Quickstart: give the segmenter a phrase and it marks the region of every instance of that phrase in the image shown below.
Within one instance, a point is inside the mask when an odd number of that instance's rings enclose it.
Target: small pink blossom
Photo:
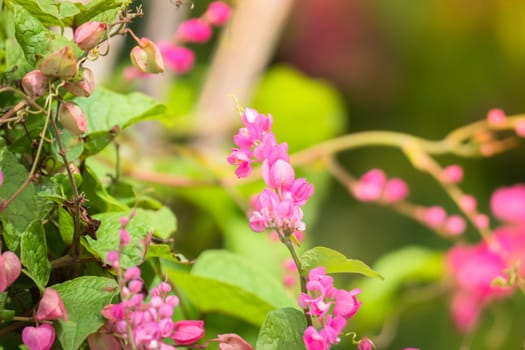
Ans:
[[[466,212],[470,212],[475,210],[477,206],[477,203],[476,198],[470,195],[464,195],[460,198],[459,205],[463,211],[464,210]]]
[[[174,322],[173,328],[174,332],[172,338],[177,345],[189,345],[194,343],[198,341],[203,337],[204,333],[204,322],[201,320],[185,320],[181,321]]]
[[[363,337],[359,342],[359,343],[357,347],[358,350],[373,350],[375,347],[372,341],[367,337]]]
[[[332,313],[336,316],[340,316],[346,319],[353,317],[359,309],[362,303],[358,301],[356,296],[362,291],[359,289],[354,289],[350,291],[342,290],[337,290],[335,294],[335,305]]]
[[[164,59],[164,63],[171,69],[176,73],[183,74],[189,72],[193,67],[195,61],[195,57],[194,53],[191,49],[184,47],[180,46],[176,46],[168,42],[159,42],[158,46],[162,55]]]
[[[383,192],[384,187],[387,180],[385,173],[380,169],[372,169],[363,175],[355,186],[353,190],[354,195],[358,200],[365,201],[374,201],[378,200],[381,196]]]
[[[428,208],[427,208],[424,213],[424,222],[429,226],[433,228],[435,228],[441,226],[445,221],[447,217],[446,211],[441,207],[439,206],[433,206]]]
[[[383,200],[387,203],[395,203],[405,199],[408,195],[409,191],[408,187],[405,181],[399,178],[394,178],[387,180],[384,186],[383,195]]]
[[[458,215],[451,215],[446,219],[445,224],[445,229],[450,235],[455,236],[461,235],[465,231],[466,227],[466,223],[464,218]]]
[[[501,109],[495,108],[497,109],[492,109],[488,111],[487,116],[487,120],[490,126],[497,127],[503,126],[505,125],[506,117],[505,112]]]
[[[219,334],[217,338],[213,340],[219,342],[219,350],[253,350],[253,347],[237,334],[230,333],[228,334]]]
[[[474,223],[477,228],[481,229],[485,229],[489,227],[490,221],[488,216],[484,214],[477,214],[474,218]]]
[[[517,135],[521,137],[525,137],[525,119],[521,119],[516,122],[514,129]]]
[[[525,223],[525,184],[517,184],[512,186],[499,188],[492,195],[490,203],[493,214],[500,220],[512,223]]]
[[[22,332],[22,339],[23,343],[27,346],[29,350],[47,350],[51,349],[55,339],[55,330],[50,324],[44,323],[39,326],[35,327],[29,326],[25,327]]]
[[[227,22],[231,15],[231,9],[229,5],[222,1],[215,1],[210,3],[206,12],[204,16],[209,23],[216,26],[222,26]]]
[[[268,161],[265,160],[262,165],[262,176],[267,186],[273,189],[280,189],[286,186],[290,186],[294,180],[294,171],[292,166],[286,161],[282,159],[277,159],[274,163],[270,165]]]
[[[44,292],[39,304],[35,317],[36,321],[61,319],[67,322],[67,313],[63,302],[58,292],[55,289],[47,287],[49,288],[45,288]]]
[[[442,174],[441,173],[442,179],[445,183],[456,184],[462,181],[463,179],[463,170],[461,166],[456,164],[452,165],[450,165],[444,168]]]
[[[212,30],[209,24],[205,21],[201,19],[197,18],[192,18],[181,23],[176,32],[175,36],[177,40],[196,43],[205,43],[210,39],[212,34]]]
[[[19,259],[17,255],[10,251],[6,251],[0,255],[0,292],[4,292],[19,276],[21,272],[21,264]]]
[[[324,338],[313,326],[309,326],[305,331],[303,337],[303,341],[306,347],[306,350],[329,350],[330,346]]]

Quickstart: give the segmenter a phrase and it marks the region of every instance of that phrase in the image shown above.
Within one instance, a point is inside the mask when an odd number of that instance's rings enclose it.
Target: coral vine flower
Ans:
[[[44,292],[39,304],[35,317],[36,321],[61,319],[67,322],[67,313],[63,302],[59,294],[55,289],[51,288],[45,288]]]
[[[29,326],[25,327],[22,333],[22,339],[23,343],[27,346],[29,350],[47,350],[51,349],[55,339],[55,330],[51,325],[47,324],[41,324],[40,326],[34,327]]]
[[[19,259],[17,255],[10,251],[6,251],[0,255],[0,292],[4,292],[19,276],[21,271],[21,264]]]

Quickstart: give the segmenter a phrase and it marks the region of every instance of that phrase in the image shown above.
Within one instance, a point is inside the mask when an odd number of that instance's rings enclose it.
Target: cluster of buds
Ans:
[[[140,269],[136,266],[124,270],[120,263],[120,257],[124,249],[130,243],[130,236],[126,228],[129,218],[122,218],[121,223],[119,251],[110,251],[107,255],[107,260],[118,273],[121,291],[121,302],[117,304],[110,304],[104,307],[101,314],[108,320],[100,332],[91,336],[88,340],[92,349],[102,349],[105,344],[115,344],[117,349],[130,347],[144,349],[175,350],[175,346],[166,344],[164,340],[170,339],[178,346],[185,346],[192,345],[199,341],[204,335],[204,322],[200,320],[184,320],[173,322],[172,317],[179,302],[177,295],[170,295],[171,287],[167,282],[161,282],[157,288],[151,288],[148,301],[143,291],[144,287]]]
[[[450,251],[447,257],[448,268],[453,278],[455,287],[451,304],[451,312],[456,325],[461,330],[466,332],[473,329],[484,306],[493,300],[508,297],[516,287],[516,282],[525,277],[525,265],[522,260],[525,255],[525,185],[520,184],[501,188],[494,192],[491,199],[491,211],[503,224],[496,229],[488,239],[474,245],[456,245]]]
[[[403,200],[408,196],[409,190],[405,181],[399,178],[394,178],[388,179],[385,173],[380,169],[372,169],[365,173],[352,188],[352,192],[357,199],[366,202],[372,202],[377,201],[389,204],[398,202]]]
[[[307,350],[328,350],[331,346],[340,342],[340,335],[346,325],[347,321],[356,314],[361,305],[356,296],[360,293],[360,289],[356,289],[349,291],[335,288],[333,282],[333,277],[326,275],[325,267],[318,267],[310,270],[306,287],[309,293],[302,293],[299,298],[299,304],[304,309],[320,323],[320,331],[313,326],[309,326],[304,333],[303,340],[306,346]]]
[[[234,142],[240,148],[233,148],[227,159],[230,164],[238,166],[235,172],[238,177],[247,177],[251,172],[253,163],[261,163],[262,177],[267,187],[252,200],[252,210],[249,220],[251,229],[256,232],[261,232],[267,229],[273,229],[282,235],[289,236],[298,231],[303,232],[305,228],[302,207],[313,193],[313,186],[303,178],[295,178],[294,170],[289,162],[288,147],[286,143],[277,144],[275,135],[271,132],[272,120],[271,115],[265,116],[252,109],[247,108],[242,115],[242,121],[244,125],[234,137]]]
[[[145,73],[158,73],[163,71],[165,65],[177,74],[183,74],[189,72],[193,67],[195,59],[193,51],[183,45],[187,43],[195,43],[199,44],[206,43],[212,37],[212,26],[218,27],[225,24],[231,16],[231,9],[229,5],[222,1],[215,1],[210,3],[205,13],[199,18],[192,18],[181,23],[171,41],[163,41],[158,43],[158,46],[146,38],[136,39],[139,45],[134,47],[131,53],[131,59],[135,69],[130,67],[124,73],[126,78],[130,79],[138,77],[143,77]]]
[[[67,313],[63,302],[58,292],[52,288],[45,288],[34,318],[38,322],[46,322],[61,319],[67,322]],[[42,323],[34,327],[30,326],[25,327],[22,332],[22,340],[29,350],[50,350],[53,344],[56,336],[55,330],[51,324],[47,323]]]

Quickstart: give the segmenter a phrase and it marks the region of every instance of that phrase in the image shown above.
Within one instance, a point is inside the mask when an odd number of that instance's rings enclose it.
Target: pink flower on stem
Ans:
[[[36,321],[61,319],[67,322],[67,313],[63,302],[58,292],[55,289],[47,287],[49,288],[45,288],[44,292],[39,304],[35,317]]]
[[[84,23],[75,29],[74,34],[74,41],[78,47],[85,51],[89,51],[97,45],[103,37],[104,33],[106,30],[106,24],[99,22],[93,21]]]
[[[380,169],[372,169],[366,173],[361,177],[356,185],[353,190],[354,196],[359,200],[367,202],[368,201],[374,201],[378,200],[381,196],[383,192],[384,187],[387,180],[385,173]]]
[[[373,350],[375,347],[372,341],[367,337],[363,337],[359,342],[359,343],[357,347],[358,350]]]
[[[496,108],[497,109],[492,109],[488,111],[487,116],[487,120],[490,126],[497,127],[503,126],[505,125],[506,117],[505,113],[502,109]]]
[[[445,224],[445,230],[452,236],[456,236],[460,235],[465,232],[466,227],[466,223],[463,217],[462,217],[458,215],[451,215],[446,219]]]
[[[204,322],[201,320],[184,320],[182,321],[178,321],[174,323],[173,328],[174,332],[173,333],[172,338],[177,345],[189,345],[194,343],[198,341],[203,337],[204,333]]]
[[[359,309],[362,303],[358,301],[356,296],[362,291],[359,289],[354,289],[350,291],[342,290],[337,290],[335,294],[335,305],[332,313],[336,316],[340,316],[346,319],[353,317]]]
[[[193,67],[195,60],[195,56],[193,51],[185,47],[180,46],[176,46],[168,42],[161,42],[157,44],[163,57],[165,64],[176,73],[181,74],[189,72]]]
[[[209,23],[215,26],[221,26],[225,24],[229,19],[231,15],[231,9],[229,5],[222,1],[215,1],[210,3],[204,17]]]
[[[426,224],[430,227],[435,228],[441,226],[445,221],[447,217],[446,211],[441,207],[439,206],[434,206],[427,208],[424,212],[423,219]]]
[[[25,327],[22,332],[22,339],[23,343],[27,346],[29,350],[47,350],[51,349],[55,339],[55,330],[50,324],[44,323],[39,326],[35,327],[29,326]]]
[[[450,165],[444,168],[442,173],[441,175],[442,179],[445,183],[456,184],[462,181],[463,179],[463,170],[461,166],[459,165],[453,164],[455,165]]]
[[[0,255],[0,292],[4,292],[19,276],[21,272],[21,264],[19,259],[17,255],[10,251],[6,251]]]
[[[521,137],[525,137],[525,119],[521,119],[516,122],[514,129],[517,135]]]
[[[499,188],[493,194],[491,198],[490,204],[492,212],[500,220],[511,223],[525,224],[525,184],[517,184],[512,186]]]
[[[212,34],[212,30],[209,24],[205,21],[201,19],[197,18],[192,18],[181,23],[178,28],[175,35],[176,39],[187,42],[200,43],[205,43],[210,39]]]
[[[408,195],[409,191],[408,187],[405,181],[401,179],[397,178],[392,178],[387,181],[384,186],[383,194],[382,198],[384,202],[389,203],[395,203],[405,199]]]
[[[469,195],[463,195],[460,199],[459,204],[462,210],[466,212],[470,212],[475,210],[477,206],[477,202],[476,200],[473,196]]]

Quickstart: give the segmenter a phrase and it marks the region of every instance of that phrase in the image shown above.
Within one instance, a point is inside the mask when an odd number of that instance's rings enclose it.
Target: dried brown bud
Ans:
[[[73,77],[77,72],[77,63],[75,55],[73,50],[70,46],[66,46],[52,53],[48,56],[40,63],[39,68],[42,73],[46,75],[51,76],[57,77],[63,79],[69,79]]]

